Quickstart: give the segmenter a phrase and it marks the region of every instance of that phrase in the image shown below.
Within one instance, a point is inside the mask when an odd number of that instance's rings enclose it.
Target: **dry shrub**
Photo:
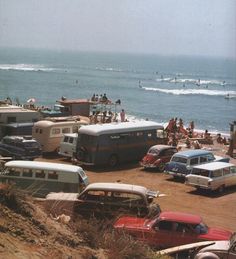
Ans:
[[[151,258],[151,249],[147,246],[140,242],[133,239],[131,236],[124,233],[117,233],[119,232],[113,230],[105,235],[104,245],[107,250],[107,254],[109,259],[111,258],[122,259],[131,259],[135,258],[136,259]]]
[[[26,196],[27,194],[22,190],[15,188],[14,185],[1,185],[0,190],[0,203],[4,205],[16,213],[23,215],[21,216],[32,217],[33,208],[26,200],[30,198]]]
[[[100,221],[94,218],[87,220],[80,218],[76,223],[76,230],[78,234],[82,237],[86,245],[87,245],[94,249],[102,249],[106,251],[106,258],[111,259],[144,259],[148,258],[153,259],[168,259],[168,256],[161,256],[154,252],[150,247],[139,241],[135,240],[129,235],[123,232],[119,232],[115,231],[112,227],[112,222],[107,220]]]

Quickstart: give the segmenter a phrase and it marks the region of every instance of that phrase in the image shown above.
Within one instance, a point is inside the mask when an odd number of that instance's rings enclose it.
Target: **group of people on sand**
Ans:
[[[97,111],[93,112],[93,113],[90,117],[90,122],[91,124],[104,123],[118,122],[118,114],[109,110],[109,111],[106,110],[102,112],[101,111]],[[121,122],[125,122],[127,121],[126,116],[124,109],[122,109],[120,113],[120,120]]]
[[[177,146],[180,140],[185,140],[186,147],[189,148],[192,146],[195,149],[200,149],[201,147],[200,143],[196,140],[195,139],[192,143],[190,140],[192,138],[197,137],[197,133],[194,132],[195,125],[194,121],[192,121],[190,122],[188,127],[186,128],[185,129],[184,124],[182,118],[179,118],[179,120],[176,116],[176,118],[171,118],[165,130],[166,130],[168,139],[168,145],[175,146]]]
[[[195,124],[194,126],[194,121],[191,121],[188,128],[185,128],[184,125],[183,121],[180,117],[179,119],[179,121],[177,117],[175,118],[171,118],[165,130],[166,130],[167,134],[168,137],[170,142],[178,142],[179,139],[185,138],[187,137],[192,138],[194,134],[194,130]]]

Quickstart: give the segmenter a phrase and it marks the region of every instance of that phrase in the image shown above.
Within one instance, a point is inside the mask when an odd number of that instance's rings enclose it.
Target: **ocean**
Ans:
[[[84,98],[90,98],[94,93],[99,95],[105,93],[111,101],[121,100],[120,109],[124,108],[128,118],[147,119],[166,124],[172,117],[182,118],[186,128],[190,121],[194,121],[196,129],[201,130],[207,129],[211,132],[229,133],[229,123],[236,121],[236,60],[225,59],[221,58],[162,56],[147,54],[102,53],[22,49],[15,49],[1,48],[0,53],[0,100],[10,97],[14,103],[17,99],[22,105],[30,98],[36,98],[36,105],[53,107],[56,101],[63,96],[69,99]],[[225,98],[229,94],[229,98]]]

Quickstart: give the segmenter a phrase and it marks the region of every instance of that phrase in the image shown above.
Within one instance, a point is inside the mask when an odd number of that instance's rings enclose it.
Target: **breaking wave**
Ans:
[[[183,83],[181,84],[187,83],[199,85],[218,85],[225,86],[226,84],[226,82],[217,80],[205,80],[189,78],[184,78],[169,77],[165,78],[160,78],[156,79],[157,82],[161,82],[178,83]]]
[[[32,71],[36,72],[38,71],[42,71],[46,72],[56,70],[53,68],[46,68],[42,65],[36,64],[0,64],[0,70],[7,70],[24,71]]]
[[[232,95],[236,95],[236,91],[223,91],[217,90],[199,89],[169,89],[155,88],[147,87],[143,87],[141,88],[147,91],[155,91],[164,93],[168,94],[177,95],[200,95],[217,96],[226,96],[227,94]]]

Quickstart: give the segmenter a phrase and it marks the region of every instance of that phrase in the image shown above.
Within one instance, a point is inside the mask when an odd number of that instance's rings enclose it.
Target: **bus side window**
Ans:
[[[53,171],[49,171],[48,174],[48,179],[58,180],[58,176],[57,172]]]
[[[45,174],[43,170],[41,171],[42,170],[37,170],[35,173],[35,177],[38,178],[45,178]]]

